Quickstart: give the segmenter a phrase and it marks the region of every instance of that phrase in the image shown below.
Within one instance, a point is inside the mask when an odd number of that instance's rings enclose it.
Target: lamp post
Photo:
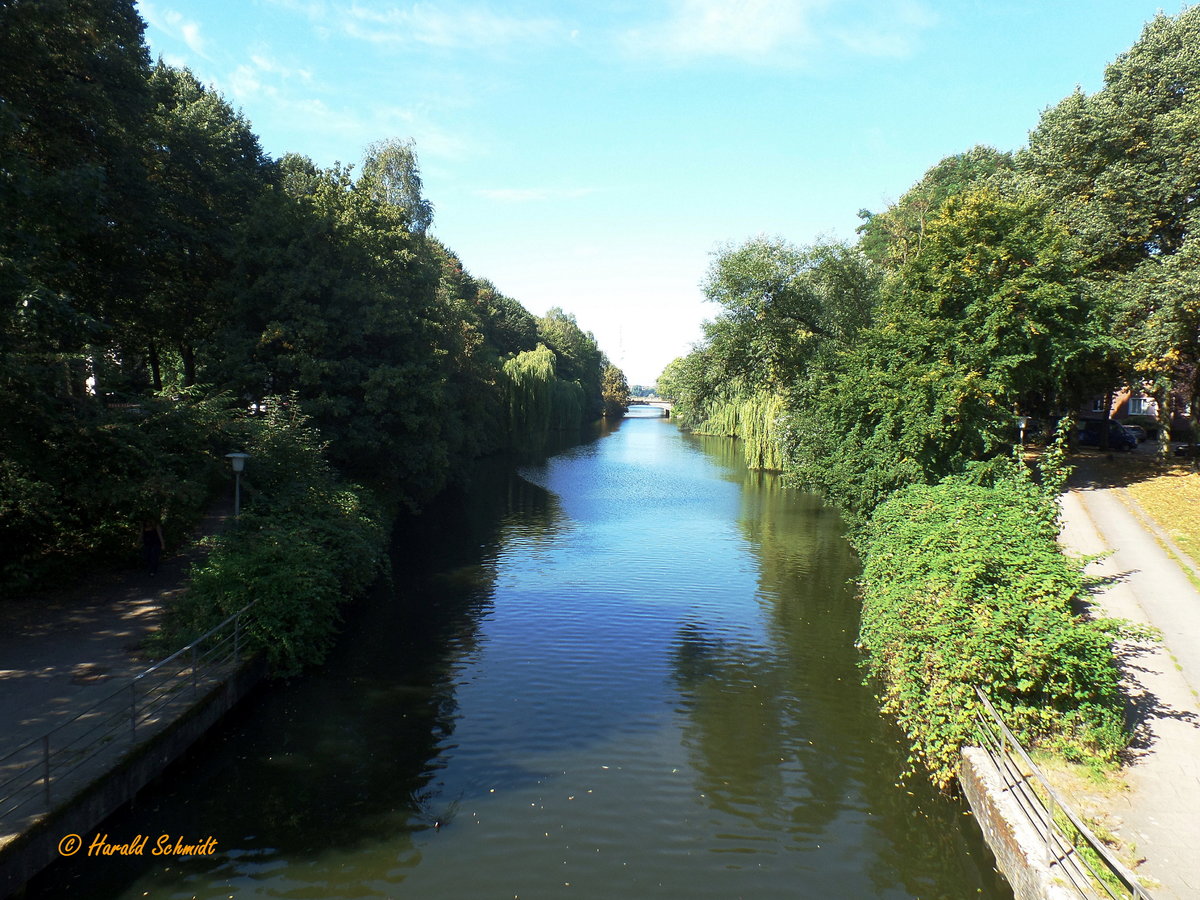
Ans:
[[[1023,447],[1025,439],[1025,432],[1030,420],[1028,416],[1019,415],[1015,417],[1019,432],[1019,444]]]
[[[230,460],[231,466],[235,476],[235,500],[234,513],[236,519],[240,514],[240,478],[245,466],[245,461],[251,456],[243,452],[232,452],[225,454],[226,458]]]

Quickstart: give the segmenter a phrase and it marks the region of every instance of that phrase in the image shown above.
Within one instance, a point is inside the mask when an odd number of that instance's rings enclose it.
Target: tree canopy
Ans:
[[[320,453],[339,474],[376,493],[385,507],[418,509],[480,454],[537,446],[550,430],[572,429],[616,407],[623,379],[572,317],[558,309],[539,320],[489,282],[472,276],[451,249],[427,234],[434,207],[424,193],[414,142],[392,137],[367,146],[361,168],[321,168],[299,153],[268,159],[249,123],[220,93],[166,61],[151,65],[133,0],[8,0],[0,9],[0,386],[0,533],[29,537],[3,542],[1,583],[35,583],[71,545],[118,554],[124,520],[157,510],[177,526],[204,501],[212,459],[219,459],[238,422],[282,407],[320,435]],[[551,373],[554,415],[537,423],[514,415],[513,373],[531,353]],[[178,512],[166,510],[171,493],[187,499]],[[120,465],[105,457],[123,447]]]

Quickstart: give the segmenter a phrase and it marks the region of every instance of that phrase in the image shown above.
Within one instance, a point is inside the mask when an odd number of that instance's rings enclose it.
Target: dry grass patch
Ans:
[[[1145,477],[1128,486],[1129,493],[1182,550],[1194,560],[1200,559],[1200,474],[1189,464],[1178,464],[1150,477]]]
[[[1143,860],[1139,854],[1136,841],[1122,831],[1123,822],[1119,812],[1125,802],[1124,798],[1130,789],[1123,770],[1099,770],[1095,767],[1067,761],[1059,757],[1035,750],[1032,755],[1038,767],[1059,796],[1069,805],[1075,813],[1125,866],[1134,871]]]

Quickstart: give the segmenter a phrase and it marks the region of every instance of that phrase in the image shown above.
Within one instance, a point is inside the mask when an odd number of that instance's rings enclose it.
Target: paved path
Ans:
[[[1073,489],[1062,498],[1063,524],[1062,544],[1077,554],[1090,555],[1113,551],[1106,559],[1091,564],[1087,571],[1113,580],[1095,594],[1098,605],[1109,615],[1152,626],[1162,631],[1162,643],[1124,643],[1119,653],[1126,685],[1131,697],[1135,736],[1132,761],[1126,773],[1132,790],[1111,800],[1118,835],[1144,860],[1137,871],[1159,883],[1151,890],[1156,898],[1200,898],[1200,595],[1180,567],[1138,517],[1145,516],[1122,488],[1105,488],[1088,483],[1086,468],[1073,481]]]
[[[190,550],[165,557],[156,577],[139,570],[121,573],[48,596],[5,600],[0,606],[0,782],[19,777],[25,754],[9,755],[102,700],[150,664],[139,649],[146,637],[160,626],[164,607],[182,590],[190,563],[203,551],[193,546]],[[223,528],[232,512],[230,502],[213,507],[200,523],[197,535],[211,534]],[[22,807],[21,815],[7,816],[0,807],[0,844],[31,820]]]

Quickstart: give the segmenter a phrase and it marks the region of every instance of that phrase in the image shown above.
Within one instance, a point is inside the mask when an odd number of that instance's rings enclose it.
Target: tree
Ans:
[[[603,406],[603,415],[607,418],[621,418],[628,410],[630,395],[630,389],[623,371],[614,365],[606,361],[601,378],[601,386]]]
[[[906,263],[920,254],[928,224],[948,199],[994,176],[1011,171],[1013,164],[1012,155],[980,144],[967,152],[946,157],[926,172],[924,176],[895,203],[881,214],[860,209],[859,216],[863,223],[857,230],[861,236],[859,246],[868,257],[876,262],[893,268]]]
[[[137,294],[139,231],[150,216],[141,151],[149,100],[146,79],[150,59],[142,39],[143,26],[131,0],[8,0],[0,8],[0,204],[0,379],[20,381],[15,395],[86,399],[85,377],[98,374],[114,324],[127,319],[129,300]]]
[[[862,525],[875,505],[904,484],[933,482],[1004,451],[1011,440],[1013,411],[1041,412],[1054,407],[1073,368],[1087,353],[1087,311],[1069,236],[1043,198],[1026,195],[1005,198],[987,186],[949,198],[927,226],[923,249],[889,280],[870,327],[860,330],[854,343],[823,352],[796,394],[789,441],[793,469],[800,479],[816,486],[841,507],[852,524]]]
[[[162,389],[160,354],[166,347],[180,355],[183,386],[194,385],[197,379],[196,346],[210,338],[226,314],[215,288],[230,266],[236,229],[250,213],[258,194],[265,186],[267,167],[261,148],[247,121],[216,92],[201,85],[191,72],[158,62],[149,81],[157,103],[149,128],[153,142],[148,166],[158,212],[146,246],[149,302],[139,317],[156,388]]]
[[[997,402],[1009,406],[1020,404],[1028,411],[1046,413],[1059,406],[1060,389],[1087,351],[1085,322],[1087,313],[1080,281],[1081,267],[1066,228],[1041,196],[1025,193],[1005,197],[985,186],[948,199],[928,227],[925,250],[901,269],[902,294],[928,319],[943,324],[949,332],[945,355],[973,371],[986,373]]]
[[[1175,364],[1188,358],[1188,332],[1163,325],[1167,319],[1185,320],[1166,310],[1174,307],[1161,289],[1191,267],[1189,263],[1164,267],[1161,263],[1187,246],[1199,196],[1200,158],[1193,150],[1200,141],[1200,7],[1192,7],[1173,17],[1159,15],[1147,24],[1138,41],[1106,69],[1104,88],[1089,96],[1079,89],[1043,114],[1018,162],[1023,170],[1038,178],[1086,249],[1100,294],[1113,311],[1112,320],[1128,347],[1108,386],[1124,378],[1147,378],[1160,402],[1163,426],[1169,436],[1172,381],[1186,369]],[[1170,333],[1180,342],[1173,347],[1162,343]]]
[[[744,379],[759,386],[777,390],[793,381],[803,370],[821,340],[847,341],[868,319],[879,280],[878,273],[856,250],[841,244],[819,244],[800,249],[780,239],[760,237],[717,253],[703,287],[706,297],[724,308],[723,314],[705,326],[706,343],[723,379]]]
[[[362,168],[361,181],[373,198],[379,202],[388,204],[403,210],[407,218],[409,231],[423,236],[432,221],[434,207],[423,195],[423,186],[419,171],[414,142],[394,138],[371,144],[366,150]]]
[[[560,380],[567,382],[577,382],[583,391],[584,403],[584,415],[590,420],[600,415],[602,407],[601,375],[603,363],[603,356],[592,334],[581,329],[574,316],[555,306],[537,321],[538,336],[557,356],[557,373]]]
[[[1127,271],[1147,256],[1173,254],[1183,245],[1197,202],[1195,186],[1200,178],[1200,162],[1193,150],[1200,138],[1200,8],[1194,7],[1173,18],[1159,14],[1145,28],[1139,40],[1106,69],[1104,88],[1090,96],[1078,90],[1044,113],[1018,163],[1039,178],[1066,213],[1101,269]]]
[[[1148,386],[1157,403],[1161,428],[1169,436],[1172,417],[1179,412],[1189,414],[1193,422],[1200,421],[1200,248],[1195,237],[1189,237],[1175,254],[1151,257],[1111,285],[1111,293],[1118,305],[1118,325],[1129,338],[1136,362],[1134,377]],[[1182,410],[1174,408],[1177,396],[1187,399],[1190,408]]]
[[[330,460],[345,473],[408,503],[418,504],[444,485],[451,455],[445,432],[446,383],[440,359],[447,354],[437,297],[438,268],[421,239],[410,232],[402,209],[376,201],[366,189],[356,186],[345,168],[318,170],[308,159],[289,155],[280,161],[277,181],[283,188],[266,192],[242,229],[226,289],[235,303],[223,334],[211,346],[211,377],[250,400],[295,392],[305,412],[330,441]]]

